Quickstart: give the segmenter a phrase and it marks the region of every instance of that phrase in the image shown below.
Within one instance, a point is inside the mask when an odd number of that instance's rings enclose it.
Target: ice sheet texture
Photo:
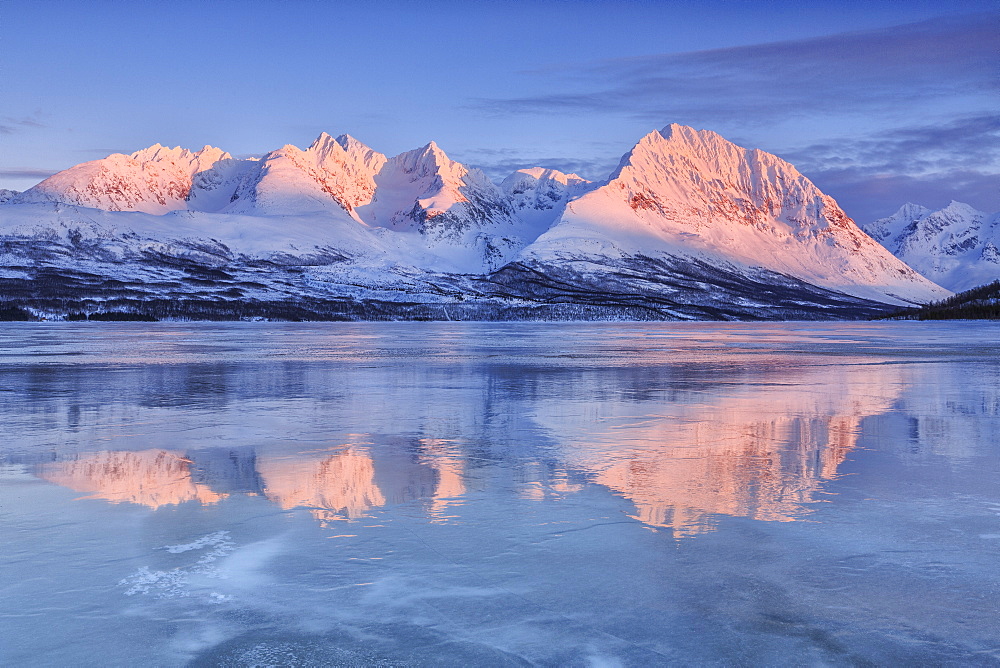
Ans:
[[[899,323],[859,324],[319,324],[14,323],[0,329],[0,418],[7,434],[0,447],[0,664],[13,666],[348,665],[987,665],[1000,661],[995,632],[1000,500],[996,479],[1000,425],[1000,328],[993,323]]]

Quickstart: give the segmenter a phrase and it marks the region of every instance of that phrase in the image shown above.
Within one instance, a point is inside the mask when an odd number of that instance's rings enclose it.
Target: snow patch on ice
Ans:
[[[236,548],[228,531],[220,531],[209,534],[189,543],[158,548],[174,554],[210,548],[189,565],[168,570],[154,570],[148,567],[141,567],[136,572],[120,581],[118,586],[129,587],[124,593],[128,596],[140,594],[162,599],[166,598],[189,597],[193,594],[191,583],[192,576],[202,576],[212,578],[226,578],[213,563],[231,553]],[[230,596],[213,591],[207,593],[206,600],[218,603],[230,600]]]

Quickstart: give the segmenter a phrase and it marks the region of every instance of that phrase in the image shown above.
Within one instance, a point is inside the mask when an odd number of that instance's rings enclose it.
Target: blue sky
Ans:
[[[861,221],[890,213],[907,199],[938,208],[954,197],[983,209],[1000,210],[1000,24],[996,1],[715,1],[685,2],[540,0],[533,2],[78,2],[5,2],[0,27],[0,187],[25,189],[55,171],[114,152],[131,152],[156,142],[195,148],[210,143],[238,155],[259,154],[288,143],[306,146],[321,132],[348,133],[390,155],[436,140],[452,157],[484,168],[493,176],[538,163],[601,179],[644,133],[674,121],[716,131],[741,144],[766,149],[789,159]]]

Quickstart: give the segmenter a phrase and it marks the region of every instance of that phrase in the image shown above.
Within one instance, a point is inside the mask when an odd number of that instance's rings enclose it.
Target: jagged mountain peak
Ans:
[[[318,163],[331,160],[338,163],[352,162],[377,163],[379,168],[386,161],[387,157],[349,135],[341,135],[335,138],[326,132],[322,132],[305,151],[287,145],[282,149],[285,154],[307,154],[313,156]]]
[[[733,143],[713,131],[701,129],[696,129],[692,127],[675,123],[670,123],[657,132],[665,140],[676,143],[699,144],[709,144],[714,143],[731,144]],[[655,131],[650,133],[655,135]]]
[[[331,148],[335,145],[340,146],[336,139],[327,132],[322,131],[306,150],[317,150]]]
[[[17,202],[61,202],[112,211],[138,211],[157,214],[188,208],[188,200],[196,174],[208,175],[219,166],[232,162],[231,154],[209,145],[195,152],[179,147],[166,147],[158,143],[129,155],[115,153],[103,159],[82,163],[53,175],[32,188],[12,199]]]
[[[954,200],[952,200],[938,213],[944,213],[968,216],[984,215],[984,213],[965,203]]]
[[[625,154],[611,180],[620,176],[623,169],[639,170],[644,169],[681,169],[698,171],[703,178],[712,175],[730,175],[735,171],[753,169],[755,165],[766,166],[770,171],[769,176],[788,178],[804,178],[794,166],[777,156],[755,148],[742,147],[709,130],[700,130],[677,124],[670,124],[659,130],[653,130],[640,139],[629,153]]]
[[[463,165],[451,159],[435,142],[431,142],[419,148],[404,152],[391,159],[398,168],[406,172],[411,173],[417,178],[437,174],[444,176],[450,176],[457,179],[465,175],[469,170]]]
[[[399,267],[409,276],[497,272],[497,282],[529,296],[552,289],[564,298],[606,299],[612,291],[630,304],[657,304],[671,314],[686,312],[684,304],[736,304],[734,311],[751,317],[758,306],[772,317],[788,306],[797,315],[800,296],[820,310],[830,294],[895,303],[940,298],[947,293],[916,274],[861,232],[833,201],[784,160],[763,151],[740,147],[715,133],[672,124],[641,137],[610,180],[592,184],[576,175],[539,167],[517,170],[498,187],[481,172],[453,160],[434,142],[389,158],[347,135],[320,134],[305,150],[288,145],[257,160],[235,160],[211,146],[196,151],[153,145],[130,156],[120,154],[65,170],[15,198],[13,204],[57,201],[103,209],[165,213],[185,208],[188,212],[168,218],[89,212],[112,226],[140,220],[148,237],[172,242],[182,227],[186,237],[224,241],[233,257],[247,249],[281,261],[333,263],[314,283],[335,292],[341,276],[349,287],[370,283],[398,296],[400,274],[382,268]],[[982,257],[1000,257],[995,244],[982,247]],[[41,209],[21,208],[27,220]]]
[[[517,170],[505,179],[522,178],[518,175],[525,175],[539,181],[552,181],[566,186],[590,183],[591,182],[574,173],[565,173],[555,169],[539,167],[531,167]]]
[[[1000,213],[991,215],[965,203],[952,200],[947,206],[937,211],[908,202],[892,215],[864,225],[864,230],[897,257],[928,278],[952,290],[965,290],[1000,278]]]
[[[910,202],[907,202],[900,207],[890,218],[905,218],[924,215],[931,212],[931,210],[918,204]]]
[[[624,156],[609,181],[569,201],[559,221],[525,252],[545,261],[566,256],[566,247],[577,247],[580,253],[610,258],[633,255],[661,254],[705,259],[714,263],[736,263],[750,268],[762,267],[818,285],[869,298],[894,294],[904,300],[945,294],[888,253],[858,228],[839,206],[789,163],[765,151],[740,147],[715,133],[674,124],[647,134]]]
[[[210,163],[225,159],[231,159],[231,155],[219,148],[206,144],[203,148],[194,151],[178,146],[170,147],[155,143],[149,147],[134,152],[129,157],[141,163],[164,161],[197,161],[199,167],[210,167]]]
[[[351,135],[345,133],[338,136],[335,140],[344,150],[350,153],[356,153],[375,152],[372,148]]]
[[[265,157],[254,180],[242,183],[234,195],[232,208],[243,212],[286,213],[322,212],[337,215],[344,213],[360,222],[354,210],[371,202],[375,192],[374,177],[388,160],[385,155],[346,135],[335,138],[327,132],[323,132],[304,150],[289,144]]]
[[[678,220],[684,216],[696,227],[712,226],[715,221],[728,220],[732,215],[720,215],[725,208],[735,206],[748,224],[765,225],[769,219],[794,219],[797,226],[814,219],[822,227],[848,219],[838,207],[793,166],[780,158],[760,150],[741,147],[713,132],[672,124],[662,130],[649,132],[625,155],[610,178],[608,187],[621,192],[638,215],[647,210]],[[822,216],[823,222],[815,215],[817,207],[829,209],[830,216]],[[803,207],[812,207],[812,212],[801,211]]]
[[[534,167],[515,171],[504,179],[499,188],[512,200],[515,209],[526,209],[549,210],[554,209],[572,197],[580,194],[593,184],[575,174],[567,174],[558,170],[539,167]]]

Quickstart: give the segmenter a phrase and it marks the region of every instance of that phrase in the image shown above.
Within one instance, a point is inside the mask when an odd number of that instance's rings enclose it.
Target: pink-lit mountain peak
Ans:
[[[199,166],[210,165],[218,160],[231,159],[231,155],[221,149],[206,144],[202,149],[194,151],[177,146],[172,148],[157,143],[133,153],[128,157],[140,163],[169,162],[177,163],[186,162]]]
[[[374,177],[387,162],[387,157],[346,134],[336,139],[324,131],[304,150],[289,144],[265,156],[258,175],[236,192],[234,208],[247,211],[279,214],[343,210],[356,219],[354,209],[372,202],[375,191]]]
[[[760,150],[743,148],[712,132],[676,125],[648,133],[626,154],[608,182],[570,201],[560,219],[523,253],[531,258],[544,261],[566,256],[570,247],[579,255],[617,256],[656,253],[697,258],[700,262],[740,264],[751,270],[760,267],[860,297],[875,298],[886,295],[917,301],[929,293],[946,294],[888,253],[856,226],[834,201],[783,159]]]
[[[618,168],[609,178],[660,183],[677,182],[685,193],[709,190],[728,189],[749,194],[767,194],[792,188],[809,190],[812,195],[820,191],[791,164],[774,155],[758,149],[749,149],[737,145],[714,132],[675,124],[671,124],[658,131],[649,132],[624,156]]]
[[[613,272],[632,262],[660,261],[748,276],[769,272],[851,295],[875,300],[924,301],[948,294],[920,277],[857,228],[835,203],[787,162],[763,151],[741,147],[712,132],[673,124],[647,134],[626,154],[609,180],[592,184],[577,176],[540,168],[518,170],[497,187],[483,172],[454,161],[434,142],[389,158],[348,135],[321,134],[305,150],[289,145],[256,160],[234,160],[211,146],[195,152],[155,145],[132,156],[118,155],[69,169],[10,199],[16,204],[55,201],[114,211],[127,210],[158,214],[178,210],[259,216],[262,229],[270,229],[269,216],[315,216],[307,228],[330,247],[351,246],[350,254],[383,257],[385,263],[437,270],[480,273],[514,262],[533,263],[559,271]],[[264,248],[273,241],[263,231],[254,242]],[[220,221],[210,217],[192,217],[209,225]],[[212,163],[207,170],[192,164],[201,161]],[[206,226],[205,235],[220,233]]]
[[[508,230],[514,225],[512,207],[494,183],[480,169],[471,169],[449,157],[434,141],[422,147],[402,153],[390,159],[374,178],[378,193],[370,205],[359,209],[357,213],[365,223],[373,227],[385,227],[401,231],[419,231],[426,240],[434,244],[482,245],[482,241],[475,241],[481,231],[500,227]]]
[[[431,176],[439,176],[446,180],[451,179],[461,179],[469,170],[463,165],[451,159],[435,142],[431,141],[423,147],[404,152],[391,159],[398,170],[411,174],[416,178]]]
[[[541,166],[517,170],[511,177],[524,175],[540,182],[552,182],[560,184],[564,186],[574,186],[589,183],[588,180],[574,173],[565,173],[555,169],[543,168]]]
[[[103,159],[80,164],[53,175],[18,197],[21,202],[63,202],[112,211],[139,211],[156,214],[186,208],[195,175],[212,171],[216,166],[232,161],[230,154],[215,147],[207,146],[197,151],[155,144],[130,155],[113,154]]]

